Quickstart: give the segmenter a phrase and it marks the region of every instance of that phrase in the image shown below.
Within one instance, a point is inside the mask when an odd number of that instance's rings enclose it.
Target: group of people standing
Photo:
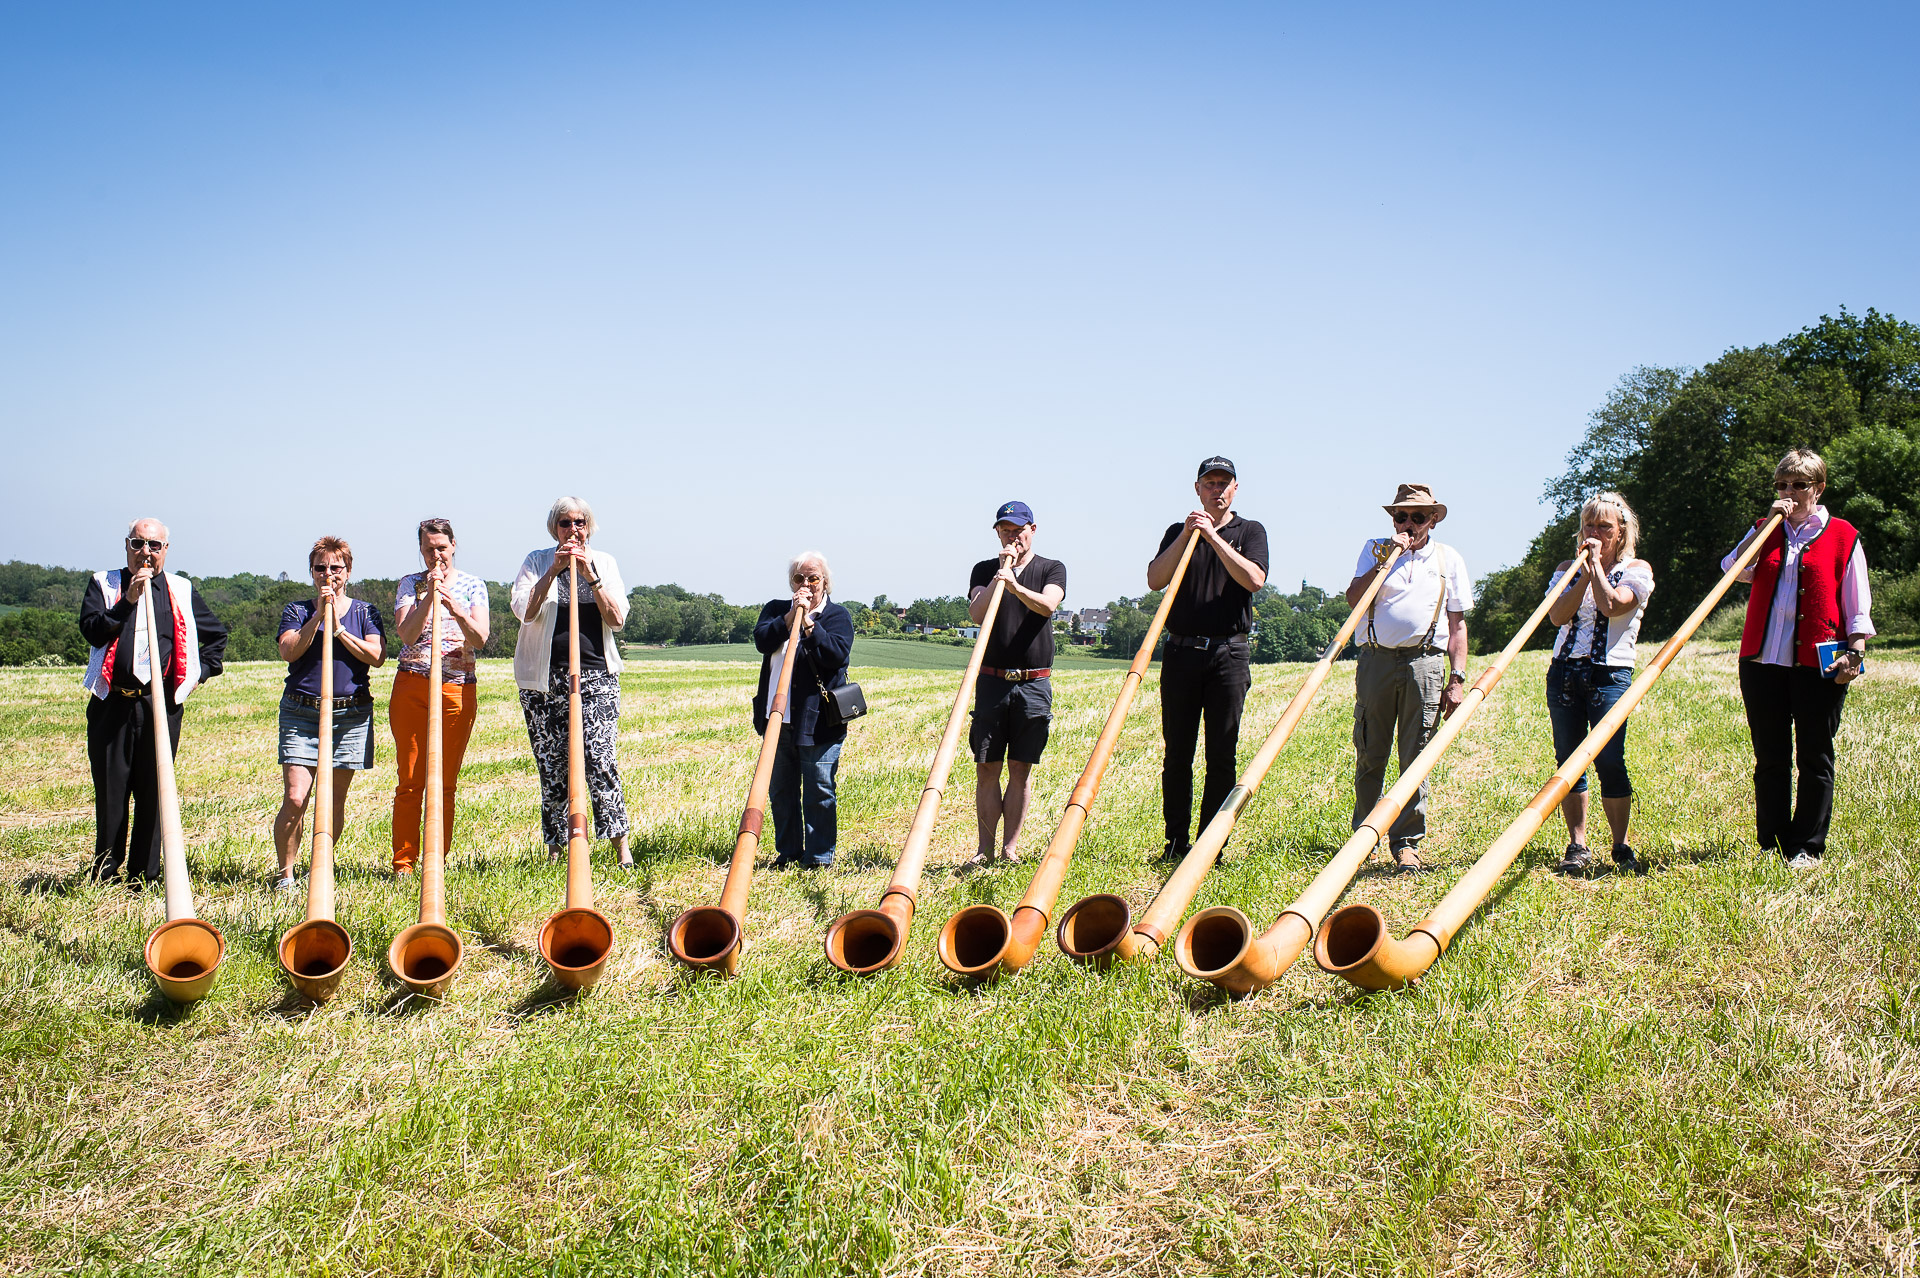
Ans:
[[[1872,625],[1867,571],[1856,530],[1820,505],[1827,469],[1817,454],[1796,448],[1778,463],[1772,512],[1784,516],[1741,579],[1753,583],[1739,654],[1739,677],[1755,754],[1754,783],[1758,842],[1802,870],[1819,863],[1831,821],[1837,732],[1848,685],[1863,672]],[[96,794],[95,877],[156,881],[161,868],[148,688],[157,671],[166,691],[166,730],[176,751],[186,697],[223,668],[227,631],[185,577],[165,571],[170,536],[159,520],[139,519],[128,529],[125,568],[93,574],[79,621],[92,652],[86,674],[88,755]],[[1195,510],[1166,529],[1144,575],[1151,591],[1172,584],[1187,529],[1197,541],[1168,611],[1161,672],[1163,859],[1183,858],[1237,783],[1239,721],[1251,683],[1252,602],[1269,574],[1267,530],[1234,510],[1240,480],[1230,459],[1213,455],[1198,466]],[[512,667],[542,793],[542,839],[555,859],[566,845],[571,580],[577,579],[584,759],[595,834],[631,865],[630,825],[616,760],[622,661],[615,636],[626,620],[628,597],[614,557],[589,546],[598,525],[586,502],[563,496],[547,512],[548,544],[526,555],[511,589],[520,628]],[[1425,485],[1403,484],[1384,507],[1393,531],[1363,544],[1346,596],[1352,606],[1383,576],[1359,630],[1353,732],[1355,829],[1379,799],[1391,753],[1404,771],[1465,694],[1472,584],[1459,553],[1433,536],[1449,510]],[[1052,720],[1053,615],[1066,597],[1066,565],[1036,553],[1037,519],[1024,501],[1000,505],[992,523],[1001,554],[975,564],[969,577],[969,615],[982,623],[995,582],[1003,583],[1002,604],[986,633],[968,744],[976,766],[977,847],[968,868],[1020,860],[1019,839]],[[426,519],[417,528],[423,568],[398,582],[391,626],[400,646],[387,716],[397,755],[391,850],[395,875],[410,875],[419,859],[431,698],[442,707],[445,834],[451,848],[457,779],[477,713],[477,659],[489,636],[487,584],[455,566],[456,538],[446,519]],[[837,774],[847,731],[831,695],[847,683],[854,631],[824,555],[808,550],[789,561],[786,592],[764,605],[753,634],[763,662],[751,708],[760,733],[797,623],[788,718],[775,748],[771,802],[777,867],[829,867],[837,849]],[[319,755],[321,625],[332,616],[332,759],[337,837],[353,775],[374,765],[372,672],[388,659],[387,627],[377,606],[349,596],[352,547],[327,535],[308,554],[315,596],[286,606],[278,646],[288,668],[278,714],[283,801],[274,823],[280,888],[292,888]],[[1557,631],[1545,686],[1557,762],[1565,761],[1632,682],[1641,619],[1654,586],[1651,566],[1636,556],[1641,523],[1623,496],[1607,491],[1582,505],[1578,543],[1588,556],[1548,607]],[[1616,870],[1645,872],[1628,839],[1632,797],[1624,724],[1594,759]],[[1572,876],[1592,871],[1585,775],[1561,804],[1570,838],[1556,869]],[[1388,852],[1402,872],[1423,869],[1427,786],[1387,831]],[[1195,824],[1193,760],[1205,727],[1205,775]],[[149,653],[142,608],[166,618]],[[431,643],[440,645],[440,687],[430,687]],[[1766,517],[1722,563],[1729,570]],[[426,633],[436,596],[441,624]]]

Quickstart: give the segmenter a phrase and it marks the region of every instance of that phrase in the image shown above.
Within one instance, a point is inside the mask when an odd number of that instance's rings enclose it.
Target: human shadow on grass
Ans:
[[[572,1007],[580,1001],[586,991],[567,987],[554,980],[550,975],[503,1011],[503,1016],[514,1021],[523,1022],[541,1016],[556,1014]]]
[[[40,896],[71,896],[83,891],[92,880],[88,867],[82,867],[65,873],[45,872],[30,873],[19,882],[19,889],[23,895]]]

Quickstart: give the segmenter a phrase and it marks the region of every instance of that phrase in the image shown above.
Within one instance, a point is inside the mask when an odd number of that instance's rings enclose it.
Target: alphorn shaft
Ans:
[[[1366,989],[1402,988],[1425,973],[1554,811],[1600,750],[1614,735],[1752,560],[1783,516],[1773,515],[1714,587],[1659,650],[1646,667],[1509,826],[1404,940],[1392,939],[1378,910],[1367,904],[1348,905],[1328,920],[1315,945],[1315,960],[1324,969]]]
[[[1421,752],[1364,818],[1348,840],[1309,885],[1264,934],[1248,942],[1252,927],[1242,912],[1229,905],[1197,913],[1182,929],[1175,946],[1175,958],[1188,974],[1240,995],[1265,989],[1289,969],[1312,940],[1318,926],[1380,840],[1412,800],[1439,759],[1472,718],[1586,560],[1584,547],[1497,657],[1477,677],[1454,712],[1442,722]]]
[[[351,938],[335,921],[333,741],[333,654],[334,600],[323,600],[320,642],[320,699],[316,772],[310,805],[313,829],[306,919],[282,936],[279,952],[282,965],[300,993],[319,1003],[333,996],[352,953]]]
[[[565,898],[563,908],[551,916],[540,932],[539,947],[557,983],[575,991],[593,986],[603,974],[614,943],[611,921],[594,907],[584,753],[584,717],[581,686],[580,623],[578,557],[568,559],[568,667],[569,671],[568,838]]]

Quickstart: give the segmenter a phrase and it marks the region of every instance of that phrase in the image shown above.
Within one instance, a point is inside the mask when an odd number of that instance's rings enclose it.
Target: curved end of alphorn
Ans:
[[[1003,910],[992,904],[980,903],[965,907],[951,916],[943,926],[936,940],[937,955],[944,966],[957,975],[973,979],[987,979],[997,975],[1013,936],[1012,922]]]
[[[1417,981],[1438,958],[1442,948],[1423,923],[1404,939],[1392,938],[1382,914],[1372,906],[1359,902],[1342,908],[1326,920],[1315,943],[1315,961],[1322,969],[1367,990],[1398,990]]]
[[[218,967],[224,956],[224,939],[217,927],[193,917],[181,917],[165,921],[150,934],[144,950],[145,963],[158,987],[166,998],[177,1004],[191,1004],[206,997],[215,981]]]
[[[1134,951],[1131,907],[1123,897],[1107,893],[1092,894],[1077,902],[1062,915],[1056,931],[1056,941],[1063,954],[1077,963],[1103,969],[1117,958],[1133,958]]]
[[[325,1003],[334,996],[352,957],[353,949],[351,938],[335,920],[323,917],[309,919],[291,928],[282,936],[278,949],[279,960],[291,983],[300,994],[314,1003]]]
[[[736,972],[743,935],[742,924],[732,913],[718,906],[697,906],[684,911],[670,923],[666,936],[668,949],[679,963],[694,971],[711,971],[731,975]]]
[[[569,990],[590,989],[603,975],[614,946],[614,933],[610,922],[605,915],[590,907],[570,906],[555,913],[544,925],[539,936],[539,948],[555,982]]]
[[[1250,920],[1236,908],[1221,905],[1196,913],[1175,937],[1175,960],[1190,977],[1208,982],[1237,996],[1251,995],[1269,987],[1294,964],[1312,938],[1312,930],[1301,916],[1289,911],[1264,934],[1252,935]]]
[[[834,920],[826,931],[824,945],[827,959],[837,970],[854,975],[871,975],[895,966],[901,957],[907,935],[907,926],[882,909],[863,909],[849,912]]]
[[[437,999],[442,998],[456,976],[464,956],[464,947],[459,937],[444,925],[435,923],[418,923],[407,928],[395,937],[388,950],[387,959],[389,970],[414,994]]]

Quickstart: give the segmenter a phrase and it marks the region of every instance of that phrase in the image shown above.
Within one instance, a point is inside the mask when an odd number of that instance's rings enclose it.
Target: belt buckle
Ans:
[[[1195,636],[1191,638],[1193,642],[1201,651],[1210,651],[1214,644],[1214,640],[1212,636]]]

